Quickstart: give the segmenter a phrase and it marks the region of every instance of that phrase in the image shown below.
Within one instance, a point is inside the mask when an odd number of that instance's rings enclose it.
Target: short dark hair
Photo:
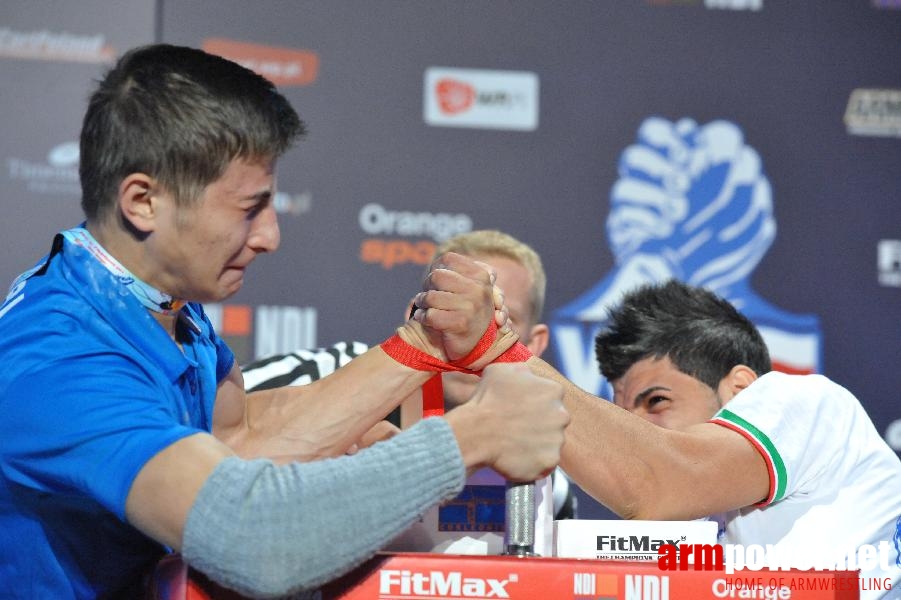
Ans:
[[[595,339],[595,349],[601,371],[608,380],[616,381],[635,363],[646,358],[669,358],[677,369],[715,389],[735,365],[744,364],[760,375],[771,370],[769,352],[757,328],[728,301],[705,289],[690,286],[676,280],[671,280],[663,284],[643,286],[625,295],[621,303],[609,311],[609,325]]]
[[[80,142],[80,173],[82,189],[82,207],[88,220],[103,219],[111,213],[119,184],[129,173],[142,172],[156,178],[175,198],[178,205],[186,205],[197,199],[204,188],[222,175],[233,159],[275,159],[288,149],[304,131],[304,124],[289,103],[268,80],[233,62],[194,48],[158,44],[133,49],[123,55],[104,77],[91,97],[83,123]]]

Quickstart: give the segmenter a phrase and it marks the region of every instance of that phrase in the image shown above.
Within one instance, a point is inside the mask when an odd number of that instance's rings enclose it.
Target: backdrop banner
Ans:
[[[481,228],[499,228],[529,243],[541,254],[549,276],[545,318],[551,327],[549,359],[579,386],[609,398],[593,354],[593,339],[611,303],[636,284],[674,277],[711,288],[729,298],[760,327],[780,371],[825,374],[858,396],[891,446],[901,451],[901,124],[901,4],[882,0],[843,2],[755,0],[683,0],[479,2],[432,0],[428,2],[175,0],[60,3],[49,0],[6,0],[0,25],[0,102],[0,201],[5,209],[0,224],[0,278],[7,284],[46,253],[54,233],[80,222],[77,137],[91,84],[115,58],[131,46],[157,41],[201,47],[247,65],[274,81],[307,121],[310,134],[279,163],[277,204],[282,232],[281,249],[256,261],[239,294],[207,311],[241,360],[351,339],[378,344],[400,322],[437,244],[458,233]],[[583,496],[579,504],[582,518],[609,518],[609,513]]]

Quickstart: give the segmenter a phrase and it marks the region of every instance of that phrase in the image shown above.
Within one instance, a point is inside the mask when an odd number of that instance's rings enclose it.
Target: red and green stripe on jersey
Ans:
[[[787,480],[787,473],[784,462],[773,443],[765,433],[735,413],[723,408],[709,421],[737,432],[747,439],[762,456],[766,464],[770,482],[770,490],[767,498],[758,504],[758,506],[766,506],[783,498],[786,492]]]

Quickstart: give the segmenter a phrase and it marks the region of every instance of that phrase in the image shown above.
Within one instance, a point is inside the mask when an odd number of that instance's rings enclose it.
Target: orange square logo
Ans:
[[[618,576],[614,574],[597,574],[597,593],[603,598],[618,598]]]
[[[242,336],[250,335],[252,323],[252,311],[250,306],[244,305],[224,305],[222,309],[221,335]]]

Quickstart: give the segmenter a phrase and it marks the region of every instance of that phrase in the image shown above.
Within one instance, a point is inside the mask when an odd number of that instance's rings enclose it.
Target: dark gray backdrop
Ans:
[[[258,261],[243,290],[225,306],[247,307],[256,318],[249,330],[225,331],[245,360],[261,349],[288,350],[297,342],[325,345],[345,338],[379,343],[400,320],[405,303],[415,291],[424,266],[408,260],[387,268],[360,250],[403,244],[421,259],[435,238],[390,228],[366,232],[358,221],[363,207],[374,202],[390,212],[427,212],[439,223],[442,214],[467,216],[475,228],[500,228],[532,244],[544,259],[549,281],[546,317],[576,298],[615,267],[604,228],[619,158],[647,117],[733,122],[760,156],[772,190],[777,237],[750,279],[756,292],[785,311],[817,315],[822,333],[822,371],[857,394],[896,449],[901,448],[901,283],[901,254],[883,264],[880,285],[879,242],[895,249],[901,237],[901,139],[895,135],[852,135],[843,120],[854,89],[901,89],[901,12],[872,1],[761,0],[714,2],[698,0],[540,1],[324,1],[153,0],[63,2],[12,0],[0,8],[0,152],[4,161],[0,182],[6,217],[0,223],[0,279],[7,282],[46,251],[54,231],[77,223],[80,214],[73,162],[64,145],[76,141],[88,91],[112,54],[155,40],[200,47],[212,37],[310,53],[319,58],[315,82],[281,87],[311,128],[309,137],[280,163],[282,249]],[[533,130],[432,126],[423,121],[424,73],[431,67],[535,73],[538,79],[538,126]],[[291,326],[294,331],[268,347],[255,337]],[[583,518],[606,514],[583,497]],[[277,316],[265,326],[259,321],[262,307]],[[899,117],[898,103],[885,109]]]

